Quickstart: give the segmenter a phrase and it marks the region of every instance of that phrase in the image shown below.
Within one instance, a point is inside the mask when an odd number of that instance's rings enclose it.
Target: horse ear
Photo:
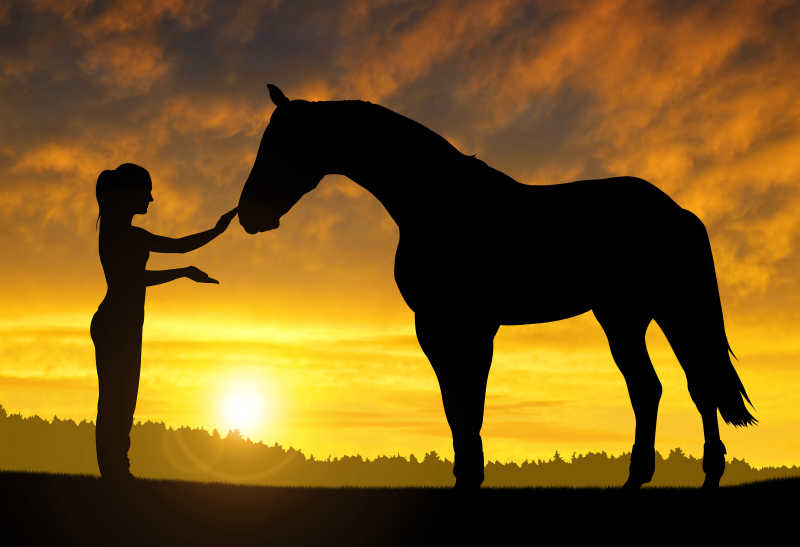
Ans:
[[[278,87],[272,84],[267,85],[270,98],[276,106],[280,106],[289,103],[290,101]]]

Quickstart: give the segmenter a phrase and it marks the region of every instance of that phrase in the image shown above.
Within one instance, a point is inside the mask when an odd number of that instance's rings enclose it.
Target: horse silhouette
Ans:
[[[635,436],[626,488],[637,488],[651,480],[655,464],[654,437],[662,387],[645,348],[645,332],[654,319],[665,334],[687,376],[689,392],[701,416],[704,429],[704,487],[716,488],[724,471],[726,450],[719,436],[717,409],[725,422],[741,427],[757,422],[744,405],[749,398],[731,362],[709,238],[702,222],[649,182],[632,176],[535,186],[522,184],[473,156],[464,155],[441,136],[418,123],[381,106],[362,101],[290,101],[276,86],[267,86],[275,107],[239,201],[239,222],[249,234],[275,229],[284,215],[327,174],[343,174],[377,197],[400,229],[394,275],[403,299],[414,312],[417,338],[438,379],[455,452],[456,488],[478,488],[485,478],[481,436],[486,385],[493,352],[493,340],[499,326],[550,322],[592,311],[607,336],[612,356],[625,378],[636,419]]]

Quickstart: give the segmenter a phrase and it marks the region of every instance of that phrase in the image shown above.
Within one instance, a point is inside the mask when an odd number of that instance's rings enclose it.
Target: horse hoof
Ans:
[[[457,478],[454,487],[454,491],[463,492],[474,492],[479,490],[483,481],[480,477],[477,478]]]
[[[636,491],[640,490],[644,482],[633,479],[629,477],[623,485],[622,489],[626,491]]]
[[[651,481],[655,470],[655,452],[653,448],[649,447],[640,448],[637,444],[633,444],[629,469],[629,475],[624,487],[626,489],[639,489],[642,485]]]

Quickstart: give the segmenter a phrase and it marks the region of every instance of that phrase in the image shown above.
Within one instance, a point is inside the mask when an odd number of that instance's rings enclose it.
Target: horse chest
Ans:
[[[444,302],[457,300],[463,293],[476,284],[475,273],[469,267],[463,252],[444,242],[439,242],[435,244],[431,241],[404,241],[401,237],[401,242],[398,246],[395,261],[395,279],[402,296],[412,310],[417,311],[421,306],[432,305],[442,306]]]

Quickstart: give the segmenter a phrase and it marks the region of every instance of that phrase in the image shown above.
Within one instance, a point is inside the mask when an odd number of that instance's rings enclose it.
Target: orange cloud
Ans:
[[[234,14],[230,21],[224,25],[221,31],[221,35],[228,39],[233,39],[245,43],[252,41],[258,31],[258,28],[263,18],[271,16],[281,6],[281,0],[254,0],[242,3],[236,6]]]
[[[485,39],[486,35],[499,27],[508,20],[509,14],[520,2],[503,0],[492,2],[461,2],[443,1],[434,6],[421,17],[417,18],[413,8],[397,15],[387,36],[384,31],[362,33],[357,40],[347,40],[350,44],[338,53],[338,63],[346,69],[347,73],[341,77],[341,93],[377,102],[406,85],[423,76],[438,63],[442,62],[458,51],[463,52],[476,47]],[[372,29],[368,18],[370,12],[362,2],[353,8],[354,22]],[[345,35],[356,29],[351,22],[343,27]],[[415,20],[417,24],[405,24],[410,20]]]
[[[109,35],[151,28],[160,20],[174,20],[181,26],[185,28],[195,27],[208,21],[207,7],[211,4],[211,0],[114,0],[102,12],[81,28],[80,32],[91,41],[95,41]]]
[[[86,53],[81,63],[82,69],[90,74],[96,75],[100,82],[114,89],[113,95],[130,93],[143,94],[150,90],[153,84],[165,75],[169,69],[169,62],[164,59],[163,49],[158,44],[139,41],[121,41],[113,40],[99,43]]]
[[[31,3],[38,11],[55,13],[65,18],[70,18],[74,13],[85,9],[90,6],[94,0],[32,0]]]
[[[160,138],[168,139],[171,135],[162,133],[170,130],[180,135],[191,135],[203,132],[220,137],[230,137],[236,134],[243,133],[252,136],[260,136],[266,126],[267,112],[266,95],[263,104],[255,105],[245,101],[227,97],[202,97],[183,96],[167,99],[149,129],[152,134],[164,134]],[[255,157],[255,149],[247,162],[251,164]]]

